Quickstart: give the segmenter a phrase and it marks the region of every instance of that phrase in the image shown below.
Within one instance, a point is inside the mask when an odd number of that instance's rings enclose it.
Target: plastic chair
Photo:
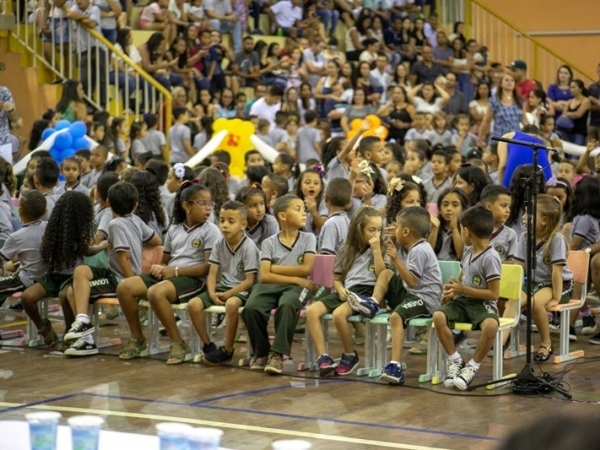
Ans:
[[[584,305],[586,300],[589,269],[590,254],[585,251],[571,251],[568,256],[567,261],[568,268],[573,272],[573,282],[575,283],[573,297],[568,303],[556,305],[547,309],[551,312],[558,312],[560,315],[560,353],[552,358],[552,362],[556,364],[584,357],[584,350],[569,351],[570,344],[569,339],[570,313],[573,310],[578,310]]]

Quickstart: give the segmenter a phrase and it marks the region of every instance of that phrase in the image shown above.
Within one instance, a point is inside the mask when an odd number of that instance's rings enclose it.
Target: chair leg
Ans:
[[[570,353],[569,331],[570,321],[570,312],[572,311],[567,309],[560,312],[561,322],[559,351],[559,355],[557,355],[552,358],[552,362],[556,364],[580,358],[584,356],[584,350],[578,350]]]
[[[438,349],[439,343],[437,339],[437,336],[433,328],[433,320],[427,326],[427,366],[426,373],[419,376],[419,382],[421,383],[425,382],[432,381],[435,376],[439,377],[438,366]]]

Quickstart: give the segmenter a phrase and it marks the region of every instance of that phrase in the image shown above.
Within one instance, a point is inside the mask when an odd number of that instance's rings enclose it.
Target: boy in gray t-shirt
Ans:
[[[191,146],[191,131],[187,124],[189,121],[189,114],[186,108],[182,107],[177,107],[173,109],[173,116],[174,124],[169,131],[169,141],[171,153],[170,160],[171,164],[187,162],[197,151]]]
[[[320,131],[316,128],[318,121],[318,117],[315,111],[310,110],[305,113],[305,121],[306,125],[300,128],[297,133],[297,139],[298,143],[297,150],[297,159],[299,164],[306,164],[307,160],[314,159],[321,160],[321,142]]]
[[[320,254],[331,255],[336,255],[339,248],[346,240],[348,232],[350,220],[346,212],[351,203],[353,190],[350,182],[344,178],[333,178],[327,185],[325,189],[325,203],[328,209],[329,216],[322,227],[320,231],[318,242],[318,249]]]
[[[116,292],[119,281],[140,274],[142,269],[142,245],[156,246],[161,244],[161,240],[138,216],[131,214],[138,201],[138,193],[134,186],[126,182],[120,182],[109,188],[108,201],[115,217],[110,223],[108,229],[108,252],[109,265],[108,269],[98,268],[83,265],[76,268],[73,273],[72,286],[67,289],[67,296],[70,305],[76,315],[76,319],[65,336],[65,341],[75,341],[65,352],[65,356],[85,356],[94,354],[98,352],[92,336],[94,329],[87,314],[89,304],[103,297],[116,297]]]
[[[492,212],[494,221],[494,229],[490,237],[490,242],[492,246],[498,253],[502,262],[513,260],[517,250],[518,237],[515,231],[504,224],[510,213],[510,207],[512,200],[510,191],[503,186],[499,185],[491,185],[485,187],[480,196],[480,202],[484,207]]]

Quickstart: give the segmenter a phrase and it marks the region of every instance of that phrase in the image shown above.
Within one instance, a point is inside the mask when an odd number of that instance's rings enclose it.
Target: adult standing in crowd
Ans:
[[[10,122],[16,122],[19,117],[15,107],[14,100],[12,94],[8,88],[4,86],[0,86],[0,156],[2,157],[8,162],[12,164],[13,160],[12,153],[12,145],[10,139]]]
[[[600,64],[597,65],[597,73],[598,81],[594,83],[591,83],[588,89],[588,98],[590,101],[590,118],[588,130],[588,137],[597,140],[595,141],[600,141]]]
[[[537,88],[536,83],[532,80],[527,78],[527,64],[522,60],[515,60],[507,67],[511,73],[516,83],[516,89],[518,93],[522,99],[528,99],[531,92]]]

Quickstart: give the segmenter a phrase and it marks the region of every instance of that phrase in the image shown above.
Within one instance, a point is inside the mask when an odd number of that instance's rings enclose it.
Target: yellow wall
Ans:
[[[600,30],[599,22],[600,12],[600,1],[596,0],[482,0],[477,1],[518,28],[526,32],[535,31],[551,31]],[[596,69],[600,60],[600,33],[599,35],[567,36],[535,36],[535,39],[575,65],[581,68],[583,72],[596,79]]]

